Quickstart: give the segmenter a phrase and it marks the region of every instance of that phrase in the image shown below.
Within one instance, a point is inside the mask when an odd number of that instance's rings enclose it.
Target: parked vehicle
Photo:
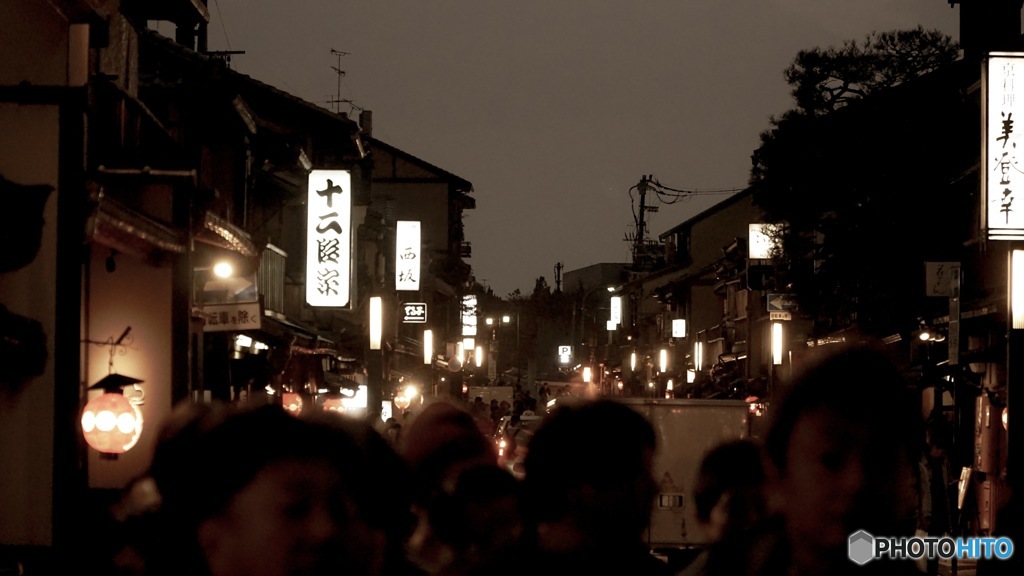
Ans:
[[[654,463],[655,478],[660,488],[653,510],[648,533],[648,541],[652,548],[677,548],[701,544],[701,534],[696,528],[697,522],[693,504],[692,492],[699,467],[704,455],[713,447],[725,441],[749,437],[752,429],[752,419],[758,417],[751,413],[750,404],[739,400],[672,399],[629,398],[620,400],[641,413],[652,423],[657,435],[658,448]]]

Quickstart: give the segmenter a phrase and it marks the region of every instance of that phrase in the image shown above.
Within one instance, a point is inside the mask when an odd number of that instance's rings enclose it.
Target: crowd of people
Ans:
[[[390,436],[364,421],[336,414],[290,415],[274,404],[251,407],[188,404],[178,407],[162,433],[149,474],[124,493],[131,512],[120,519],[120,544],[112,572],[129,576],[169,575],[254,576],[350,574],[372,576],[460,576],[522,574],[813,576],[854,573],[918,574],[912,561],[875,561],[861,567],[848,560],[847,539],[857,529],[888,536],[912,535],[920,525],[922,436],[919,411],[895,367],[873,349],[850,348],[823,361],[795,381],[779,405],[766,437],[724,443],[706,454],[690,497],[708,544],[699,557],[682,567],[652,553],[645,536],[658,491],[653,464],[660,447],[653,426],[635,409],[609,398],[561,404],[546,416],[529,443],[522,480],[497,464],[495,444],[470,406],[441,400],[426,404]]]

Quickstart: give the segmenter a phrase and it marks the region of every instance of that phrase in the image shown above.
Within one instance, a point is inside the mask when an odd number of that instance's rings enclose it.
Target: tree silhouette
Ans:
[[[752,157],[751,183],[756,201],[771,222],[785,223],[782,250],[776,261],[778,272],[772,290],[795,292],[803,312],[816,319],[818,332],[835,331],[855,322],[868,332],[890,330],[906,315],[921,313],[924,260],[957,260],[975,200],[969,194],[970,182],[950,185],[968,170],[978,153],[978,103],[964,98],[960,61],[953,62],[957,46],[945,35],[920,29],[871,35],[862,43],[847,42],[839,49],[801,51],[786,72],[797,106],[772,122]]]
[[[841,47],[817,48],[799,51],[793,63],[783,72],[790,86],[800,114],[821,115],[830,113],[878,90],[897,86],[955,61],[959,57],[960,47],[949,36],[934,30],[926,30],[919,26],[912,30],[871,33],[862,42],[846,41]]]

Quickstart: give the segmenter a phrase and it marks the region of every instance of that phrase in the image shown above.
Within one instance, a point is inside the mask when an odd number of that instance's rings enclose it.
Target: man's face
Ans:
[[[376,574],[382,552],[384,536],[365,523],[341,481],[339,473],[324,462],[286,461],[272,464],[263,470],[233,498],[223,513],[206,521],[200,528],[200,541],[213,576],[311,576],[323,574]]]

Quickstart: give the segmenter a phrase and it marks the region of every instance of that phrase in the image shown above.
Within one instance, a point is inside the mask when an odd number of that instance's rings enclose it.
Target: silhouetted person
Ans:
[[[596,400],[561,406],[548,415],[531,440],[525,461],[526,511],[534,530],[536,557],[532,561],[535,570],[545,574],[636,574],[669,574],[667,565],[653,556],[644,539],[657,489],[652,470],[656,439],[652,426],[641,414],[626,406],[610,400]]]
[[[707,566],[709,575],[750,576],[756,575],[821,576],[841,574],[918,574],[915,564],[908,560],[872,560],[860,567],[849,559],[848,538],[860,529],[878,536],[913,536],[917,503],[916,480],[921,429],[915,398],[895,367],[879,352],[870,348],[850,347],[829,355],[806,370],[783,397],[764,441],[769,461],[769,499],[775,512],[768,522],[741,537],[728,539],[714,548]]]
[[[941,537],[952,533],[952,527],[950,511],[953,496],[950,492],[950,475],[948,458],[949,436],[948,423],[941,419],[933,419],[928,422],[925,429],[925,443],[920,463],[920,481],[919,485],[920,509],[918,528],[929,536]],[[929,576],[937,576],[939,569],[939,562],[937,558],[931,558],[926,561],[926,571]]]
[[[447,576],[519,576],[534,569],[525,561],[526,525],[523,515],[520,483],[507,471],[495,465],[480,465],[462,471],[453,481],[446,484],[435,498],[429,510],[429,522],[435,536],[435,544],[445,550],[440,556],[446,559],[445,563],[437,568],[435,573]]]
[[[150,537],[140,546],[147,574],[231,576],[308,576],[334,574],[385,576],[411,573],[401,551],[413,524],[408,502],[407,474],[400,458],[370,425],[335,413],[294,417],[275,404],[258,407],[224,410],[189,408],[172,418],[169,433],[162,436],[155,454],[151,473],[162,500],[145,525]]]
[[[464,472],[483,466],[497,466],[497,453],[493,440],[482,432],[475,417],[468,410],[451,403],[439,401],[427,405],[404,429],[400,446],[400,453],[406,461],[412,473],[413,508],[418,522],[408,545],[410,557],[420,568],[432,574],[440,574],[455,561],[455,548],[437,532],[433,523],[440,517],[438,510],[451,494]]]
[[[750,440],[745,439],[725,442],[716,446],[707,452],[702,459],[693,490],[693,501],[698,527],[708,547],[680,574],[693,576],[705,573],[711,547],[721,541],[737,537],[754,528],[767,517],[767,506],[765,490],[766,477],[761,446]]]

